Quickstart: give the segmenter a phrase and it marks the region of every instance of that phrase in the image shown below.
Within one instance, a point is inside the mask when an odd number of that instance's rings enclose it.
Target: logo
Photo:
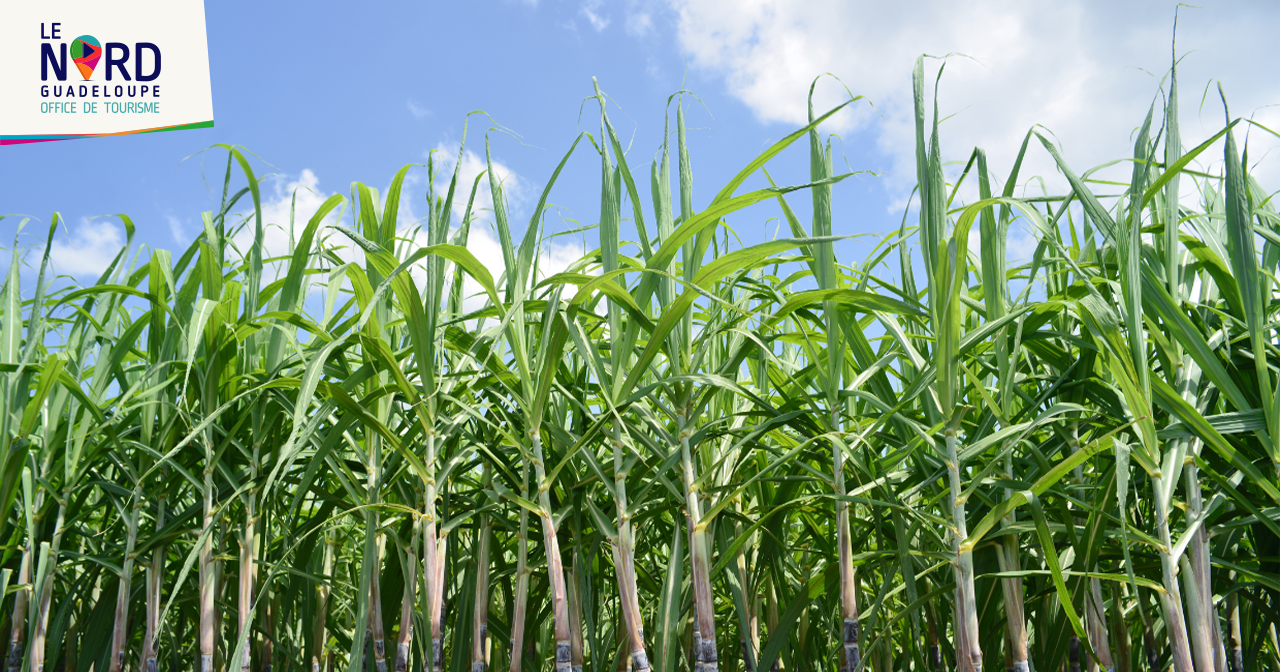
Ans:
[[[213,117],[203,0],[44,0],[38,3],[17,3],[3,10],[4,18],[0,23],[0,115],[0,145],[213,127]]]
[[[162,61],[160,48],[153,42],[136,42],[131,46],[122,42],[108,42],[104,45],[92,35],[81,35],[71,42],[70,57],[85,81],[89,81],[100,61],[105,59],[105,81],[121,80],[128,81],[147,82],[156,80],[161,72]],[[66,81],[68,75],[66,60],[68,49],[65,43],[58,44],[55,51],[55,42],[47,41],[40,44],[40,73],[42,81],[48,81],[51,74],[56,81]],[[58,34],[56,30],[45,37],[42,24],[42,37],[48,41]]]
[[[83,35],[73,40],[71,48],[71,57],[85,80],[89,80],[102,54],[102,48],[97,39],[90,35]]]

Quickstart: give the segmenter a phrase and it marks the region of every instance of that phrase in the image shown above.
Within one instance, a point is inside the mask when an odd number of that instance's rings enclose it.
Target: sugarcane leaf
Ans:
[[[19,427],[19,437],[27,436],[33,431],[39,412],[44,409],[46,401],[61,376],[66,361],[56,354],[47,359],[42,367],[38,383],[32,397],[26,401]]]
[[[816,574],[810,578],[808,582],[799,586],[794,597],[779,620],[776,632],[771,630],[769,638],[760,656],[757,669],[771,669],[782,650],[789,642],[793,630],[802,613],[816,597],[822,594],[827,579],[833,568],[829,566],[826,574]]]
[[[1280,505],[1280,492],[1273,483],[1260,472],[1257,467],[1228,442],[1200,413],[1179,395],[1164,381],[1153,379],[1152,389],[1157,402],[1187,427],[1212,450],[1238,470],[1246,474],[1252,483],[1266,494],[1274,502]]]
[[[1035,493],[1029,490],[1019,492],[1032,509],[1036,530],[1041,544],[1042,554],[1051,574],[1059,598],[1059,602],[1073,630],[1080,639],[1081,645],[1086,648],[1091,656],[1095,655],[1091,646],[1088,642],[1088,635],[1073,605],[1071,591],[1067,588],[1055,545],[1039,500]]]
[[[962,546],[968,548],[973,548],[993,529],[997,523],[1018,508],[1031,503],[1026,493],[1034,495],[1042,494],[1076,468],[1098,453],[1112,447],[1111,434],[1107,434],[1092,441],[1088,444],[1057,463],[1032,484],[1029,489],[1019,491],[993,508],[974,526]]]
[[[673,527],[672,537],[668,549],[665,575],[658,601],[657,618],[657,636],[661,644],[657,646],[658,662],[657,667],[660,672],[674,672],[680,656],[680,615],[684,609],[681,603],[681,588],[683,581],[684,532],[678,520]]]

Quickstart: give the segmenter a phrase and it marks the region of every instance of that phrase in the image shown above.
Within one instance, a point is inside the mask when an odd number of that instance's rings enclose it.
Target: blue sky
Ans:
[[[819,84],[818,103],[826,108],[858,92],[875,102],[835,119],[828,130],[839,134],[836,169],[876,171],[847,180],[834,190],[837,234],[885,233],[898,227],[914,178],[909,76],[916,54],[951,54],[940,91],[944,155],[962,162],[976,144],[987,149],[997,174],[1008,170],[1021,137],[1034,122],[1053,130],[1078,170],[1125,154],[1169,64],[1174,2],[1030,2],[918,3],[904,9],[877,3],[669,0],[493,2],[255,3],[222,0],[205,4],[215,117],[214,129],[5,147],[0,153],[0,212],[31,215],[22,245],[38,245],[55,210],[69,225],[58,234],[55,259],[61,270],[88,282],[125,239],[118,222],[93,216],[126,212],[138,226],[137,243],[181,251],[199,232],[200,212],[216,208],[225,154],[218,149],[182,162],[217,142],[243,145],[257,156],[270,218],[282,219],[292,190],[303,186],[299,215],[358,180],[382,188],[402,165],[423,162],[432,148],[455,154],[466,113],[480,109],[521,138],[491,131],[493,156],[510,188],[520,229],[550,173],[579,131],[599,132],[591,80],[594,75],[612,102],[608,112],[642,178],[660,145],[666,96],[686,87],[701,101],[687,100],[696,207],[703,207],[726,180],[764,148],[803,123],[806,89],[817,74],[833,73]],[[1212,3],[1201,9],[1183,9],[1179,37],[1185,144],[1192,145],[1222,126],[1216,91],[1202,103],[1210,80],[1222,80],[1235,112],[1280,126],[1280,83],[1273,74],[1280,52],[1268,32],[1280,23],[1280,7],[1272,3]],[[582,145],[549,199],[559,207],[546,220],[553,231],[594,223],[598,217],[599,158]],[[778,207],[767,204],[728,219],[747,244],[775,235]],[[807,180],[807,150],[800,144],[769,167],[779,183]],[[467,147],[481,153],[489,119],[472,116]],[[595,244],[589,233],[550,253],[564,260]],[[1042,151],[1028,163],[1053,188],[1059,183]],[[422,212],[424,170],[410,189],[409,211]],[[860,260],[867,242],[843,244],[842,261]],[[9,246],[17,219],[0,220],[0,245]],[[1253,156],[1265,156],[1274,142],[1258,136]],[[1011,252],[1028,249],[1025,234],[1013,233]],[[1264,158],[1259,176],[1279,175]],[[501,265],[500,257],[475,250],[487,263]],[[647,180],[640,183],[648,212]],[[930,77],[942,61],[930,60]]]

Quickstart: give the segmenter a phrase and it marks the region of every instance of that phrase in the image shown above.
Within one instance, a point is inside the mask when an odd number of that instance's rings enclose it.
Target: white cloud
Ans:
[[[500,243],[495,233],[493,219],[493,204],[489,182],[489,174],[485,174],[480,181],[472,208],[472,219],[466,247],[487,268],[497,283],[506,269]],[[528,186],[526,181],[507,166],[495,158],[493,162],[493,172],[503,187],[512,228],[513,245],[519,246],[524,234],[520,225],[524,223],[522,208],[526,201]],[[461,158],[461,166],[458,172],[458,184],[452,208],[455,230],[465,213],[467,202],[476,179],[487,167],[484,156],[466,149]],[[539,274],[544,277],[562,271],[583,256],[585,249],[580,242],[552,242],[539,251]],[[458,158],[458,144],[441,142],[434,151],[440,172],[435,189],[441,195],[445,194]],[[468,276],[464,282],[464,309],[469,311],[481,308],[486,302],[479,284]],[[420,234],[421,244],[425,244],[425,234]]]
[[[630,35],[638,37],[648,34],[653,29],[653,22],[651,17],[648,13],[642,12],[636,12],[628,15],[626,23],[626,32]]]
[[[465,213],[468,200],[477,177],[488,169],[485,157],[470,150],[465,150],[461,158],[461,166],[458,172],[458,182],[452,208],[454,218],[460,220]],[[493,168],[503,189],[509,212],[515,212],[523,202],[525,195],[525,181],[499,160],[493,160]],[[439,172],[436,190],[442,195],[447,194],[448,186],[458,159],[458,144],[441,142],[434,151]],[[493,203],[487,173],[480,181],[472,208],[473,217],[481,217],[492,219]]]
[[[186,242],[190,239],[186,234],[184,225],[180,219],[171,215],[166,216],[170,233],[174,241],[181,244]]]
[[[553,242],[544,247],[540,252],[539,267],[539,277],[547,277],[564,271],[583,257],[586,252],[584,245],[580,242]]]
[[[603,31],[610,24],[610,19],[597,11],[602,4],[602,0],[588,0],[581,6],[581,13],[588,21],[597,32]]]
[[[418,105],[412,100],[406,100],[406,106],[415,119],[422,119],[430,115],[431,113],[430,109]]]
[[[974,2],[850,3],[828,0],[796,3],[767,0],[670,0],[677,21],[679,42],[695,67],[723,77],[729,90],[763,121],[798,125],[807,122],[806,95],[815,75],[833,73],[854,93],[868,96],[877,109],[864,105],[831,121],[829,131],[869,130],[891,162],[886,185],[901,207],[915,180],[911,69],[918,54],[965,54],[947,59],[939,90],[939,108],[942,116],[941,137],[945,160],[964,161],[975,146],[986,149],[994,173],[1007,176],[1025,133],[1034,123],[1046,126],[1062,145],[1066,159],[1077,172],[1132,153],[1132,135],[1142,121],[1170,64],[1174,2],[1115,3],[1065,0],[1026,2],[979,0]],[[1223,81],[1234,115],[1251,115],[1270,127],[1280,122],[1280,109],[1262,106],[1280,102],[1280,82],[1269,73],[1274,58],[1272,32],[1280,17],[1280,4],[1215,4],[1206,9],[1182,7],[1179,21],[1178,53],[1186,56],[1179,68],[1183,146],[1192,147],[1222,128],[1223,115],[1213,88],[1201,109],[1201,100],[1212,77]],[[1043,147],[1032,146],[1021,177],[1043,175],[1055,188],[1061,184]],[[814,106],[821,111],[849,98],[841,84],[827,78],[818,85]],[[930,104],[939,60],[926,59],[926,104]],[[1255,131],[1250,156],[1261,156],[1277,142]],[[1274,158],[1259,177],[1280,177]],[[1221,150],[1210,150],[1205,165],[1221,161]],[[1117,175],[1127,175],[1128,164],[1110,169]]]
[[[649,77],[655,80],[660,80],[661,76],[661,70],[656,59],[650,56],[647,60],[647,65],[644,73]]]
[[[50,251],[50,262],[56,270],[82,279],[100,276],[107,268],[123,247],[125,243],[124,231],[120,225],[108,219],[85,219],[69,231],[69,240],[65,237],[55,236]]]
[[[274,190],[262,201],[263,243],[262,255],[265,260],[292,253],[292,244],[303,231],[310,220],[332,194],[320,190],[318,178],[312,170],[304,168],[296,179],[286,182],[284,177],[275,179]],[[352,243],[343,235],[331,228],[336,225],[339,209],[335,208],[326,218],[316,237],[328,237],[330,245],[340,248],[340,254],[352,261],[362,258]],[[246,256],[254,242],[253,215],[252,210],[242,213],[248,224],[236,232],[231,241]],[[279,269],[284,267],[276,262],[272,268]],[[292,232],[289,226],[292,211]]]
[[[476,258],[488,268],[496,283],[506,268],[500,243],[489,228],[473,226],[470,230],[466,247]],[[585,247],[579,242],[552,242],[544,246],[539,252],[537,265],[539,278],[544,278],[564,271],[570,266],[582,258],[585,253]],[[464,280],[463,289],[464,300],[463,309],[468,312],[483,308],[487,301],[478,282],[467,275]],[[518,246],[520,240],[513,241]]]

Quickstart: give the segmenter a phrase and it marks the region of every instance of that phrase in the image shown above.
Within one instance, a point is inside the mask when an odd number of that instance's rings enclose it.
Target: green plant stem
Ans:
[[[530,423],[529,437],[533,459],[535,481],[538,486],[538,501],[547,559],[554,619],[555,649],[555,672],[572,672],[572,637],[565,577],[552,510],[549,490],[551,485],[546,479],[542,439],[535,423]]]
[[[695,644],[698,650],[695,660],[701,664],[703,672],[717,672],[718,666],[717,641],[713,601],[710,586],[708,544],[705,521],[701,520],[700,490],[697,480],[690,442],[692,431],[688,416],[682,412],[678,418],[679,435],[686,494],[686,506],[693,524],[690,547],[692,563],[691,572],[694,600],[696,604],[697,634]]]
[[[109,666],[110,672],[122,672],[125,665],[125,647],[128,630],[128,606],[131,589],[131,582],[134,560],[134,550],[136,545],[139,513],[142,505],[140,489],[135,489],[128,503],[129,507],[126,522],[126,548],[121,571],[118,577],[119,584],[114,619]]]
[[[1168,522],[1168,505],[1164,495],[1163,478],[1158,474],[1151,477],[1153,490],[1156,494],[1155,498],[1158,539],[1161,544],[1160,554],[1163,584],[1167,593],[1160,597],[1165,616],[1166,629],[1173,654],[1174,669],[1178,672],[1194,672],[1195,668],[1192,660],[1185,619],[1183,613],[1181,594],[1176,576],[1178,571],[1172,555],[1173,545]]]

